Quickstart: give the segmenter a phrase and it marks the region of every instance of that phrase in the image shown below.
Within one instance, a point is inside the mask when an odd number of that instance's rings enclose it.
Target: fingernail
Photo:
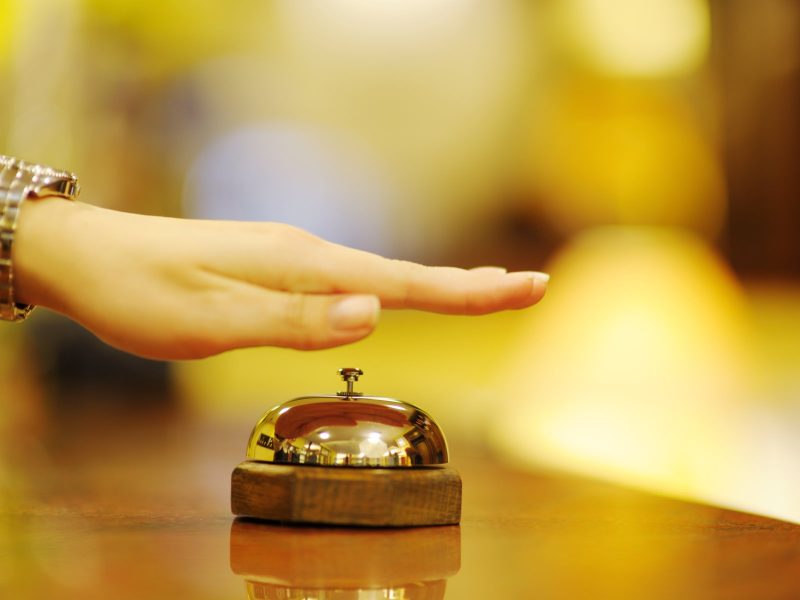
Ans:
[[[329,313],[329,322],[334,329],[343,330],[351,330],[362,329],[374,326],[377,321],[380,310],[380,303],[377,297],[373,296],[351,296],[339,301],[332,306]]]
[[[525,272],[519,272],[511,273],[507,276],[522,279],[526,279],[531,285],[529,294],[529,298],[534,299],[540,299],[546,293],[548,283],[550,279],[550,275],[544,272],[529,271]]]
[[[523,272],[517,272],[509,273],[508,276],[518,279],[526,279],[532,281],[541,285],[545,285],[550,281],[550,276],[548,273],[533,271],[525,271]]]
[[[539,283],[543,285],[547,285],[550,280],[550,274],[543,272],[531,272],[534,281]]]

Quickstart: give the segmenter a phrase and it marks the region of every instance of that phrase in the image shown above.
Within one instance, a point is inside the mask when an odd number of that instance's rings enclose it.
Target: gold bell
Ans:
[[[440,428],[426,412],[410,404],[391,398],[364,395],[353,388],[364,372],[355,368],[344,368],[339,370],[347,390],[330,395],[306,396],[292,399],[267,411],[253,429],[247,447],[247,459],[236,467],[232,476],[232,510],[235,515],[282,522],[367,526],[414,526],[456,524],[461,520],[461,481],[457,472],[449,466],[447,444]]]

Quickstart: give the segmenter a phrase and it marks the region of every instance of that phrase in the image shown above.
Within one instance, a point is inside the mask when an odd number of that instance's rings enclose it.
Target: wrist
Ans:
[[[28,199],[21,205],[13,249],[14,277],[14,292],[16,300],[22,303],[47,307],[64,313],[67,304],[66,285],[73,276],[77,266],[73,251],[75,242],[81,237],[86,225],[86,215],[93,210],[91,206],[61,198],[50,197],[39,199]]]
[[[32,259],[28,258],[23,259],[22,276],[22,294],[18,295],[18,283],[15,279],[18,271],[15,259],[20,253],[25,257],[35,257],[36,253],[28,249],[20,252],[17,246],[19,223],[25,204],[30,201],[57,198],[73,200],[81,193],[77,177],[71,173],[9,156],[0,155],[0,197],[3,201],[0,205],[0,319],[7,321],[22,321],[32,312],[33,304],[25,298],[40,298],[39,286],[33,284],[35,278],[28,275],[34,273],[28,269]],[[46,239],[39,235],[26,237],[33,239]]]

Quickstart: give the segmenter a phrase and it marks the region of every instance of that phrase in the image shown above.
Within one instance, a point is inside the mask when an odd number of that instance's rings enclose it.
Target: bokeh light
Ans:
[[[661,76],[689,72],[699,66],[706,57],[710,42],[710,18],[707,0],[567,0],[559,3],[566,39],[570,40],[577,55],[589,65],[603,73],[626,76]]]
[[[353,346],[307,354],[271,348],[238,351],[194,363],[159,366],[176,381],[183,409],[200,419],[251,421],[274,403],[305,393],[336,391],[335,368],[354,363],[366,370],[365,390],[417,403],[436,416],[456,444],[490,445],[503,460],[518,460],[517,441],[524,440],[526,469],[551,466],[800,520],[800,470],[798,466],[800,301],[797,236],[798,72],[800,6],[790,0],[754,3],[699,0],[563,0],[541,3],[518,0],[328,0],[309,4],[290,0],[5,0],[0,25],[0,151],[73,169],[81,175],[84,201],[116,209],[181,217],[277,220],[304,227],[326,238],[403,259],[471,267],[485,264],[553,271],[550,292],[537,309],[475,318],[386,311],[375,334]],[[0,430],[10,447],[36,449],[56,417],[37,369],[45,368],[20,350],[32,338],[43,348],[63,340],[43,320],[41,328],[0,329],[0,375],[8,400],[0,416]],[[0,457],[6,488],[16,484],[13,452]],[[105,370],[87,345],[83,363]],[[68,346],[43,356],[69,355]]]
[[[588,82],[559,88],[552,97],[540,102],[540,113],[530,130],[523,166],[525,185],[543,199],[538,207],[545,212],[553,224],[566,232],[574,232],[590,226],[613,224],[678,226],[693,228],[706,234],[718,234],[725,215],[725,186],[718,154],[709,138],[699,130],[697,120],[680,99],[629,86],[608,86]]]
[[[282,222],[303,228],[328,240],[386,255],[394,254],[397,248],[386,207],[391,203],[389,187],[379,182],[377,170],[368,165],[368,160],[354,151],[346,152],[347,144],[324,135],[318,130],[286,123],[273,122],[253,125],[227,134],[205,147],[188,173],[184,193],[185,212],[189,216],[210,219]]]
[[[555,282],[549,301],[532,320],[507,373],[506,409],[495,425],[493,441],[516,460],[576,468],[591,475],[612,472],[630,482],[666,490],[676,494],[720,500],[730,493],[746,454],[739,441],[744,422],[742,408],[754,388],[748,309],[743,293],[714,251],[694,235],[660,228],[606,228],[579,236],[549,265]]]

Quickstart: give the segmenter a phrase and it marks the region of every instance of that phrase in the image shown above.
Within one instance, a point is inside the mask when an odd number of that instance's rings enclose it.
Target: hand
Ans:
[[[381,257],[328,242],[296,228],[281,224],[176,219],[129,214],[53,198],[42,201],[28,200],[23,206],[14,246],[16,298],[21,302],[45,306],[76,320],[111,345],[134,354],[161,359],[199,358],[242,347],[268,345],[317,350],[363,339],[374,329],[381,308],[409,308],[454,314],[482,314],[500,310],[524,308],[537,302],[545,294],[547,275],[532,272],[506,274],[501,268],[467,270],[445,267],[430,267]]]

